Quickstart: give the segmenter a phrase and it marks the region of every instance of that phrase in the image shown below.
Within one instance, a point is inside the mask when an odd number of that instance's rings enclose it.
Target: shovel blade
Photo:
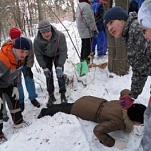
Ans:
[[[78,74],[80,77],[86,75],[89,71],[88,65],[86,61],[82,61],[82,62],[76,64],[76,67]]]

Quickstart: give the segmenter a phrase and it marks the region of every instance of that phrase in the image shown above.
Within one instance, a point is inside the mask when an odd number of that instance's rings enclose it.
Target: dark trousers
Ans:
[[[4,97],[5,96],[8,106],[10,113],[11,113],[12,119],[15,125],[22,123],[23,119],[23,116],[22,116],[20,107],[19,102],[18,100],[15,100],[15,97],[12,97],[13,86],[10,86],[6,88],[0,88],[0,96],[2,99],[3,101]],[[0,134],[2,133],[3,125],[3,104],[0,109]]]
[[[42,109],[40,114],[40,118],[47,115],[53,116],[55,114],[59,112],[64,112],[62,113],[70,114],[71,112],[71,110],[73,103],[62,103],[60,104],[54,104],[49,108],[44,108]]]
[[[46,63],[46,67],[51,71],[51,74],[49,78],[46,78],[47,88],[47,90],[50,96],[51,95],[54,93],[54,84],[53,73],[52,68],[54,63],[55,68],[55,70],[58,65],[59,56],[51,57],[44,56],[44,59]],[[65,84],[65,80],[64,76],[58,78],[57,76],[59,87],[59,93],[65,93],[66,91]]]
[[[88,57],[90,55],[91,51],[92,38],[88,38],[84,39],[80,39],[82,40],[81,55],[81,60],[89,60]]]

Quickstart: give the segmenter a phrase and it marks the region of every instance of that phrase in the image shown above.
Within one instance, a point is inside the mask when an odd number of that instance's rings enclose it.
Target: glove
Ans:
[[[123,95],[125,96],[120,97],[120,106],[121,104],[122,108],[127,109],[131,107],[134,101],[135,100],[129,97],[131,96],[127,95]]]
[[[13,98],[14,96],[16,101],[17,100],[19,99],[19,95],[18,88],[17,87],[13,87],[12,96]]]
[[[93,36],[95,38],[97,38],[99,33],[96,29],[96,31],[94,31]]]
[[[121,150],[125,149],[126,148],[126,144],[124,142],[117,140],[116,139],[114,146],[115,147]]]
[[[63,75],[62,67],[57,67],[56,69],[56,73],[58,78],[62,77]]]
[[[26,75],[30,77],[32,80],[33,78],[33,74],[31,70],[31,68],[27,67],[26,68]]]
[[[3,101],[1,97],[0,98],[0,111],[2,109]]]
[[[48,68],[44,68],[43,70],[44,72],[44,76],[45,74],[46,78],[49,78],[51,74],[50,70]]]

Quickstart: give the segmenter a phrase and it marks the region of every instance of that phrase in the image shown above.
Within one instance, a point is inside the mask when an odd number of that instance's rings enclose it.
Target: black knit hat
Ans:
[[[140,122],[142,125],[144,122],[144,113],[146,109],[146,106],[142,104],[140,104],[134,103],[127,111],[128,116],[130,119],[131,120],[136,122]]]
[[[128,13],[121,7],[118,6],[114,7],[110,9],[104,14],[103,21],[105,28],[107,24],[107,23],[113,20],[122,20],[126,21],[128,18]]]
[[[30,50],[30,45],[29,40],[23,37],[20,37],[16,39],[15,40],[14,48],[24,50]]]

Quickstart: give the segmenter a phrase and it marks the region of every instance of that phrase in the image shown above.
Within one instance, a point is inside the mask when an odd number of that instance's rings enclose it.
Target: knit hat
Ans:
[[[127,110],[128,118],[129,116],[130,120],[137,122],[140,122],[142,125],[144,122],[144,113],[146,109],[146,106],[142,105],[144,104],[139,104],[135,103]]]
[[[30,50],[30,44],[28,40],[29,39],[27,39],[23,37],[20,37],[15,40],[14,48],[24,50]]]
[[[9,31],[9,35],[11,39],[15,39],[21,36],[21,30],[17,28],[11,28]]]
[[[38,29],[41,33],[44,32],[51,31],[51,25],[48,20],[42,20],[39,22]]]
[[[115,7],[114,7],[110,9],[104,14],[103,21],[105,28],[107,24],[108,23],[113,20],[122,20],[126,21],[128,18],[128,13],[121,7],[117,6]]]
[[[143,26],[151,29],[151,0],[146,0],[142,3],[141,7],[138,12],[138,22]]]

